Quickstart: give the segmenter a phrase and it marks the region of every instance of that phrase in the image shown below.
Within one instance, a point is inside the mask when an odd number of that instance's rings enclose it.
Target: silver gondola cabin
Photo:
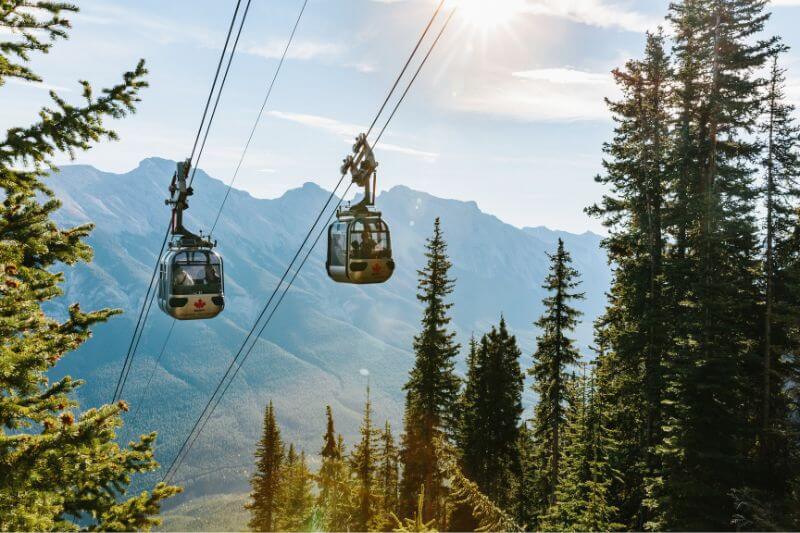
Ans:
[[[187,198],[194,191],[185,185],[189,169],[189,161],[180,163],[170,186],[171,197],[167,202],[173,209],[171,228],[173,238],[169,244],[169,248],[162,258],[159,269],[158,298],[160,309],[177,320],[208,319],[216,316],[224,309],[224,283],[222,259],[213,249],[216,244],[185,229],[182,222],[183,211],[188,208]]]
[[[355,184],[364,188],[364,198],[357,204],[348,208],[336,210],[337,220],[328,227],[328,252],[326,266],[329,277],[337,282],[359,284],[383,283],[391,277],[396,267],[392,257],[389,226],[381,219],[381,213],[374,209],[374,190],[377,164],[371,148],[366,141],[366,136],[361,134],[353,147],[355,158],[351,155],[345,160],[341,170],[343,174],[350,173]]]

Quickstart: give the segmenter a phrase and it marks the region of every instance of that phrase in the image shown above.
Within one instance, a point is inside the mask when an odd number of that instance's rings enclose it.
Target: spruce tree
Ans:
[[[797,214],[800,172],[800,129],[794,119],[795,107],[785,101],[785,70],[779,66],[779,58],[787,49],[779,45],[772,54],[770,75],[765,98],[765,116],[761,126],[765,149],[762,165],[764,169],[765,238],[764,247],[764,333],[761,378],[761,390],[760,429],[758,438],[760,487],[769,491],[768,498],[776,503],[786,501],[792,477],[797,475],[797,465],[793,464],[790,449],[798,446],[797,439],[791,439],[791,407],[786,388],[792,378],[789,366],[792,360],[784,356],[798,350],[798,341],[796,321],[800,313],[798,285],[792,275],[791,266],[797,254],[794,232],[798,218]]]
[[[569,334],[574,330],[581,313],[572,306],[573,302],[584,298],[583,293],[576,292],[579,274],[571,265],[571,257],[564,247],[563,241],[559,239],[556,254],[548,254],[551,264],[543,286],[550,294],[542,300],[546,311],[535,324],[542,332],[537,338],[537,348],[534,354],[534,363],[529,372],[534,378],[533,389],[538,397],[534,418],[534,453],[537,466],[536,500],[532,504],[539,514],[544,513],[549,506],[556,503],[556,491],[561,475],[562,440],[565,423],[565,406],[568,399],[566,385],[568,377],[567,370],[578,362],[579,355]]]
[[[0,143],[0,181],[2,201],[0,217],[0,339],[0,530],[68,530],[83,527],[105,530],[147,529],[159,523],[157,516],[161,501],[180,490],[159,483],[151,493],[126,494],[132,475],[157,469],[153,456],[154,433],[141,437],[126,448],[115,443],[121,412],[128,410],[124,401],[81,412],[74,394],[82,382],[67,376],[51,383],[48,372],[60,359],[83,344],[91,336],[91,328],[119,312],[107,309],[86,313],[74,302],[63,320],[48,314],[63,293],[64,267],[92,260],[92,250],[85,241],[93,226],[88,224],[60,229],[51,217],[62,205],[45,183],[47,175],[57,171],[54,161],[60,154],[73,158],[99,140],[118,138],[102,121],[106,118],[121,118],[133,112],[141,89],[146,86],[144,65],[141,61],[133,71],[125,73],[120,83],[95,95],[88,82],[82,81],[82,102],[70,103],[50,91],[52,103],[40,111],[37,121],[28,126],[9,128]],[[57,40],[68,36],[69,18],[78,8],[59,2],[35,2],[28,0],[6,0],[0,9],[0,88],[9,80],[43,81],[28,65],[31,54],[48,52]]]
[[[421,487],[425,486],[424,520],[443,520],[445,490],[442,484],[442,475],[434,450],[434,439],[441,435],[452,437],[456,427],[454,416],[460,384],[454,370],[454,359],[460,349],[454,338],[456,334],[447,330],[450,320],[448,310],[453,305],[445,300],[452,293],[454,281],[448,275],[451,265],[446,252],[447,248],[438,217],[435,222],[433,235],[426,243],[426,267],[419,271],[418,299],[424,304],[422,330],[414,339],[415,363],[404,389],[407,393],[404,420],[405,426],[401,444],[401,459],[403,470],[400,492],[400,511],[407,517],[414,512]]]
[[[665,282],[665,270],[668,266],[666,215],[670,209],[669,183],[671,138],[669,128],[671,119],[669,106],[672,74],[661,31],[647,35],[644,59],[627,61],[625,68],[613,71],[613,76],[622,93],[620,100],[607,102],[616,124],[614,139],[603,147],[605,174],[595,179],[610,188],[601,203],[588,209],[589,213],[602,219],[609,232],[602,244],[615,268],[608,309],[603,319],[605,326],[605,343],[611,349],[605,358],[615,369],[604,386],[614,427],[620,432],[621,448],[615,459],[624,479],[613,492],[622,511],[624,522],[636,530],[643,527],[642,501],[645,495],[644,480],[658,471],[659,460],[654,451],[662,439],[661,420],[663,389],[662,367],[670,340],[670,293]]]
[[[354,488],[351,482],[351,475],[349,465],[345,458],[345,448],[341,435],[336,435],[331,406],[326,406],[326,432],[323,438],[323,447],[320,453],[321,457],[321,465],[316,478],[318,490],[316,506],[320,514],[319,527],[329,531],[344,531],[349,529],[354,513]]]
[[[291,443],[281,471],[281,481],[280,502],[277,508],[276,524],[278,529],[282,531],[307,531],[311,530],[314,507],[314,497],[312,493],[312,475],[308,468],[304,450],[298,455]]]
[[[555,503],[541,520],[539,527],[544,530],[579,531],[607,531],[619,529],[623,525],[613,521],[618,510],[611,502],[610,486],[617,473],[610,467],[609,458],[612,447],[608,429],[603,422],[604,417],[594,395],[594,375],[586,376],[584,367],[584,375],[572,377],[567,386],[569,401],[567,406],[566,425],[564,435],[564,457],[563,472],[556,491]]]
[[[276,531],[279,527],[277,519],[281,511],[280,506],[282,497],[284,452],[284,445],[276,422],[272,400],[265,411],[262,437],[257,447],[255,454],[257,460],[256,469],[251,479],[252,490],[250,495],[251,501],[244,507],[250,511],[251,517],[248,525],[252,531]]]
[[[365,404],[363,418],[360,429],[361,439],[354,449],[350,458],[351,468],[356,480],[357,502],[357,507],[353,523],[353,529],[360,531],[367,531],[374,522],[377,515],[378,493],[376,483],[378,453],[376,440],[378,436],[372,425],[372,413],[369,387],[367,387],[367,398]]]
[[[515,484],[520,467],[518,442],[522,406],[521,402],[524,378],[519,364],[520,352],[515,337],[509,334],[504,318],[501,317],[499,328],[494,328],[482,338],[480,344],[471,343],[467,379],[461,402],[462,421],[460,425],[459,442],[464,473],[477,485],[482,492],[503,508],[513,508]]]
[[[753,182],[755,161],[761,148],[753,137],[761,104],[759,93],[763,82],[753,73],[762,66],[773,42],[757,39],[767,19],[762,0],[687,0],[671,5],[670,19],[674,28],[676,123],[670,188],[675,194],[668,222],[675,239],[666,280],[673,289],[672,342],[664,364],[663,439],[658,447],[660,471],[650,479],[648,506],[654,511],[648,527],[660,529],[719,529],[729,527],[734,510],[730,490],[750,483],[752,468],[746,458],[754,438],[753,403],[760,403],[748,385],[748,370],[760,359],[761,331],[758,280],[758,241],[754,209],[758,192]]]
[[[384,531],[390,530],[394,523],[390,516],[398,514],[399,492],[399,453],[388,421],[386,421],[384,429],[380,434],[380,443],[377,474],[378,493],[380,498],[379,509],[373,524],[373,529]]]

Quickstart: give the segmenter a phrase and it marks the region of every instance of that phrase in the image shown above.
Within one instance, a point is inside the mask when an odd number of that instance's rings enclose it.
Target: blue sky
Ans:
[[[477,201],[481,208],[518,227],[541,225],[578,232],[601,229],[598,222],[583,215],[583,208],[599,199],[603,191],[592,179],[600,169],[602,143],[610,138],[613,127],[602,98],[616,95],[609,71],[641,53],[645,31],[662,23],[668,0],[448,0],[474,3],[458,14],[380,143],[378,189],[402,184],[445,197]],[[330,189],[338,178],[338,167],[357,131],[365,130],[437,2],[433,0],[311,0],[236,184],[257,197],[274,197],[309,180]],[[2,88],[0,127],[29,123],[47,99],[45,88],[54,88],[68,100],[79,98],[78,79],[87,79],[97,88],[113,83],[142,56],[148,62],[150,84],[135,116],[115,124],[122,141],[100,145],[76,160],[109,171],[126,172],[148,155],[180,159],[188,155],[235,1],[87,0],[77,2],[82,8],[69,41],[59,42],[49,55],[36,57],[33,66],[45,77],[45,87],[12,81]],[[250,14],[200,167],[219,179],[229,181],[302,0],[253,0]],[[776,0],[768,32],[780,34],[794,49],[787,59],[790,98],[800,104],[800,0]],[[482,17],[477,2],[500,6],[501,21]]]

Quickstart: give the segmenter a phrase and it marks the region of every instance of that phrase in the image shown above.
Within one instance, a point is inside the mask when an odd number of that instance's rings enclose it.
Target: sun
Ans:
[[[507,25],[513,21],[515,17],[523,12],[525,7],[525,0],[449,0],[448,4],[453,8],[457,8],[458,16],[471,26],[485,30],[490,30],[498,27]]]

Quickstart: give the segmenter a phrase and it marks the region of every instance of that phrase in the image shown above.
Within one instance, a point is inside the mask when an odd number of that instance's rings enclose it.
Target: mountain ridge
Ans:
[[[504,315],[525,353],[520,364],[528,368],[536,332],[531,324],[541,312],[542,284],[553,242],[560,236],[574,252],[576,267],[584,273],[588,299],[580,306],[587,316],[577,336],[584,349],[591,341],[591,320],[601,312],[611,274],[599,245],[601,237],[592,233],[580,235],[537,228],[538,237],[479,210],[478,203],[439,198],[401,185],[380,193],[377,202],[391,228],[398,271],[384,286],[359,287],[333,284],[324,273],[324,241],[314,252],[276,315],[189,458],[177,479],[190,478],[214,465],[249,461],[258,435],[264,403],[273,398],[284,435],[314,455],[320,443],[325,404],[332,403],[338,428],[350,443],[357,432],[366,381],[361,369],[369,371],[377,422],[388,418],[397,428],[402,416],[402,385],[412,364],[411,339],[417,331],[421,309],[416,299],[416,270],[423,265],[423,245],[439,215],[454,267],[453,326],[463,345],[472,333],[479,336]],[[142,407],[137,419],[128,414],[122,438],[147,430],[159,430],[158,460],[167,465],[276,282],[330,192],[310,181],[275,198],[261,199],[233,188],[214,236],[225,261],[227,308],[214,321],[177,324],[158,367],[153,366],[170,322],[154,306],[123,397]],[[95,262],[66,271],[65,294],[53,307],[54,313],[75,300],[85,308],[121,307],[125,314],[95,328],[94,338],[56,368],[55,376],[69,373],[88,379],[79,396],[86,407],[109,401],[169,217],[163,202],[176,163],[160,158],[147,158],[129,172],[114,175],[85,165],[65,166],[47,182],[64,204],[55,219],[63,225],[91,222],[97,224],[88,242],[95,248]],[[190,229],[211,225],[227,185],[198,169],[186,219]],[[246,475],[228,473],[225,480],[207,474],[189,482],[184,499],[207,493],[246,491]],[[148,395],[142,398],[143,384],[155,367],[155,374]],[[526,390],[526,405],[530,405],[533,394]],[[463,353],[457,367],[463,371]]]

